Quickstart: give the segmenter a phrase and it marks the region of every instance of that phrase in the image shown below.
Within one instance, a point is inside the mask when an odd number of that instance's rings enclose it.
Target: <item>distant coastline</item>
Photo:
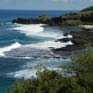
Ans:
[[[75,32],[65,33],[64,36],[66,35],[66,36],[70,34],[71,36],[72,34],[72,38],[63,38],[56,41],[57,42],[65,42],[65,43],[70,41],[74,44],[72,45],[68,45],[65,47],[53,49],[51,50],[56,53],[57,52],[63,51],[66,52],[70,52],[70,55],[72,51],[74,52],[78,50],[82,50],[85,49],[85,45],[88,43],[90,43],[93,47],[93,40],[92,36],[93,38],[93,32],[92,34],[93,28],[93,8],[92,6],[84,9],[83,9],[78,13],[68,13],[62,16],[56,17],[51,17],[46,15],[42,15],[37,18],[33,19],[34,18],[18,18],[13,20],[12,23],[28,24],[46,24],[50,26],[58,26],[62,28],[63,26],[67,27],[68,26],[73,27],[71,26],[76,26],[81,28],[82,29],[82,33],[81,31],[77,32]]]
[[[92,6],[87,8],[81,10],[81,11],[77,13],[75,12],[65,13],[65,14],[61,16],[53,17],[47,15],[43,15],[39,16],[38,17],[33,19],[34,18],[18,18],[13,20],[12,23],[16,23],[27,24],[39,24],[39,23],[51,25],[60,25],[60,26],[64,25],[68,26],[83,25],[93,25],[93,15],[92,17],[93,13],[93,7]]]

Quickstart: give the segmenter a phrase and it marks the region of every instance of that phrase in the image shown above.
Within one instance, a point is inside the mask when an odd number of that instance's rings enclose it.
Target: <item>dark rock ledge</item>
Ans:
[[[68,45],[65,47],[55,49],[51,50],[56,53],[57,52],[62,52],[60,53],[64,52],[62,53],[67,52],[71,52],[69,53],[76,51],[80,50],[78,51],[80,51],[84,49],[85,49],[85,45],[87,44],[91,44],[92,47],[93,45],[93,32],[81,31],[79,32],[72,32],[68,34],[70,34],[74,37],[70,38],[65,38],[57,40],[56,42],[66,42],[70,41],[74,44],[72,45]]]

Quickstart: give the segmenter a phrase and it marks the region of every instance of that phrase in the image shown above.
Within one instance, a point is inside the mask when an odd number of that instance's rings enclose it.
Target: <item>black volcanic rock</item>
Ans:
[[[57,40],[59,42],[66,42],[70,40],[72,40],[70,41],[74,44],[72,45],[68,45],[65,47],[54,49],[54,51],[70,51],[83,50],[85,48],[85,44],[90,43],[92,47],[93,45],[93,32],[90,32],[83,31],[79,32],[73,32],[69,33],[74,37],[70,39],[69,38],[65,38]]]
[[[18,18],[13,20],[12,23],[28,24],[36,24],[40,23],[44,24],[53,25],[64,26],[62,25],[69,26],[76,26],[84,24],[93,24],[93,6],[86,8],[81,11],[82,12],[74,13],[68,13],[61,16],[61,15],[57,17],[51,17],[46,15],[42,15],[36,18]]]
[[[16,23],[25,24],[37,24],[41,23],[41,21],[37,19],[27,18],[16,18],[18,19],[14,19],[12,22],[12,23]]]
[[[71,40],[70,38],[62,38],[64,39],[59,39],[55,41],[58,42],[58,41],[61,42],[67,42]]]
[[[78,38],[74,38],[71,40],[74,45],[83,45],[87,42],[85,40]]]
[[[78,45],[79,46],[75,45],[67,45],[66,47],[58,48],[53,51],[72,51],[84,49],[84,46]]]
[[[64,36],[68,36],[69,33],[65,33]]]

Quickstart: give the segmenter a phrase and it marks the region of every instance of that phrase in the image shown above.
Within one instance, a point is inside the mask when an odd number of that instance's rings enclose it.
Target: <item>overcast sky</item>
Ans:
[[[91,6],[93,5],[93,0],[0,0],[0,9],[18,9],[22,10],[23,8],[23,10],[27,9],[28,11],[28,9],[31,10],[79,10],[86,7]]]

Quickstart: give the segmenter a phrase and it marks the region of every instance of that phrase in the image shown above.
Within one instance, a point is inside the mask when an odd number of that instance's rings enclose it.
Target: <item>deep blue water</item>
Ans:
[[[8,21],[15,18],[19,17],[23,17],[24,19],[24,17],[31,18],[29,17],[34,18],[35,18],[42,15],[47,15],[51,17],[54,17],[63,15],[70,12],[79,12],[77,11],[68,11],[54,10],[48,10],[50,11],[46,10],[41,11],[43,10],[0,10],[0,20],[7,21]]]
[[[22,47],[17,50],[17,49],[9,51],[7,51],[9,52],[4,54],[7,54],[2,57],[1,55],[0,58],[0,93],[6,93],[5,90],[12,85],[15,80],[17,79],[21,79],[23,76],[26,80],[27,79],[35,73],[39,68],[37,68],[37,65],[42,64],[44,66],[49,67],[47,68],[57,70],[61,64],[69,64],[70,60],[69,59],[63,60],[64,59],[59,59],[49,58],[51,59],[42,58],[43,54],[46,56],[49,55],[50,57],[50,53],[48,53],[49,51],[41,49],[33,48],[31,47],[35,46],[34,47],[38,45],[39,46],[40,46],[39,48],[43,46],[43,47],[45,46],[46,48],[47,44],[51,44],[49,45],[53,44],[48,42],[52,42],[53,40],[57,40],[53,37],[56,36],[60,36],[58,35],[62,34],[61,29],[57,27],[46,27],[44,28],[44,32],[42,32],[37,35],[32,35],[28,36],[26,33],[22,33],[22,31],[12,29],[12,28],[19,27],[21,27],[20,26],[16,24],[12,24],[11,21],[13,19],[19,17],[24,17],[31,18],[31,17],[35,18],[41,15],[47,15],[52,17],[54,16],[58,16],[65,15],[63,14],[70,12],[74,12],[72,11],[37,11],[23,10],[25,11],[19,10],[0,10],[0,50],[1,48],[0,53],[1,53],[5,46],[5,49],[9,46],[16,43],[16,42],[20,44]],[[37,55],[41,57],[40,58],[36,58]],[[33,58],[28,58],[32,56],[36,56]],[[38,44],[38,43],[42,43],[41,46],[39,45]],[[45,35],[43,34],[47,35],[47,37],[41,35]],[[20,55],[20,59],[19,57]],[[33,30],[34,32],[34,29]],[[46,43],[47,42],[49,43]],[[32,45],[33,44],[35,45]]]

